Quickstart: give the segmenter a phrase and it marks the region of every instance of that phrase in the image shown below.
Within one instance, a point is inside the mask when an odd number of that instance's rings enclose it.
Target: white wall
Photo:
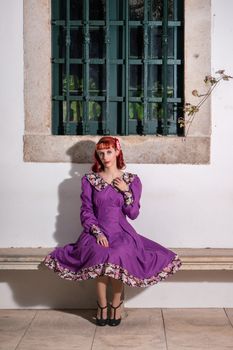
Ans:
[[[80,177],[90,168],[90,164],[82,165],[55,163],[23,163],[24,108],[23,101],[23,0],[0,0],[0,38],[1,48],[0,63],[1,163],[0,180],[1,184],[0,201],[1,228],[0,247],[8,247],[55,246],[74,241],[81,231],[79,218],[80,200]],[[138,172],[143,184],[141,204],[141,215],[132,224],[138,232],[154,240],[167,247],[233,247],[233,149],[232,145],[233,117],[232,81],[224,82],[214,92],[212,102],[212,132],[211,165],[152,165],[128,164],[126,171]],[[189,272],[181,271],[167,280],[149,288],[138,290],[126,287],[127,306],[136,307],[233,307],[233,285],[231,272]],[[36,308],[93,306],[95,302],[93,281],[76,283],[62,280],[50,271],[7,272],[3,270],[0,274],[0,308]],[[233,47],[230,40],[233,30],[232,14],[233,4],[231,0],[212,0],[212,74],[219,69],[225,69],[228,74],[233,75]],[[27,288],[23,286],[26,280]]]

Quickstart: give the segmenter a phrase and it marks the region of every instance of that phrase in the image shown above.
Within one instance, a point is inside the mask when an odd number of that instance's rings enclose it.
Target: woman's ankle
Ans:
[[[98,302],[97,314],[97,318],[99,319],[104,318],[102,319],[106,319],[108,314],[107,301],[103,306]]]
[[[120,297],[116,297],[118,298],[113,298],[111,304],[113,307],[117,307],[121,304],[122,300],[122,298]]]
[[[107,299],[98,299],[97,302],[97,304],[100,304],[97,306],[103,307],[107,306],[108,302],[107,304]]]
[[[113,300],[115,301],[111,303],[111,305],[110,318],[111,319],[116,318],[114,319],[119,319],[121,318],[122,308],[121,309],[122,305],[122,300],[117,301]]]

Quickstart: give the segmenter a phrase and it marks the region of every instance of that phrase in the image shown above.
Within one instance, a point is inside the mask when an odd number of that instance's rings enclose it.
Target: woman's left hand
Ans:
[[[129,187],[124,180],[119,177],[115,178],[113,181],[113,185],[119,189],[121,191],[128,191],[129,189]]]

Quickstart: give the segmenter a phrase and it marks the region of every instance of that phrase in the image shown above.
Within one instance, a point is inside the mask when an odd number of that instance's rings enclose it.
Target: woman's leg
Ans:
[[[106,297],[107,288],[109,277],[107,276],[101,276],[96,279],[96,283],[97,297],[98,302],[101,307],[105,307],[107,304],[107,295]],[[107,309],[106,307],[103,311],[103,318],[106,319],[107,317]],[[100,318],[101,314],[101,311],[99,307],[97,313],[97,318]]]
[[[112,278],[110,278],[112,286],[112,291],[113,295],[112,302],[112,306],[116,307],[120,304],[121,300],[121,298],[123,290],[123,282],[119,280]],[[121,316],[121,307],[118,307],[120,308],[116,310],[116,319],[119,319]],[[114,316],[114,311],[111,307],[111,313],[110,318],[112,319]]]

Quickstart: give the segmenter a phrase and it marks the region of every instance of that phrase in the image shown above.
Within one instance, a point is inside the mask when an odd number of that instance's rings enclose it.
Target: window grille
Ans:
[[[183,103],[183,68],[184,64],[183,49],[183,0],[52,0],[52,129],[53,135],[145,135],[149,134],[174,135],[183,135],[183,130],[179,127],[178,118],[182,115]]]

